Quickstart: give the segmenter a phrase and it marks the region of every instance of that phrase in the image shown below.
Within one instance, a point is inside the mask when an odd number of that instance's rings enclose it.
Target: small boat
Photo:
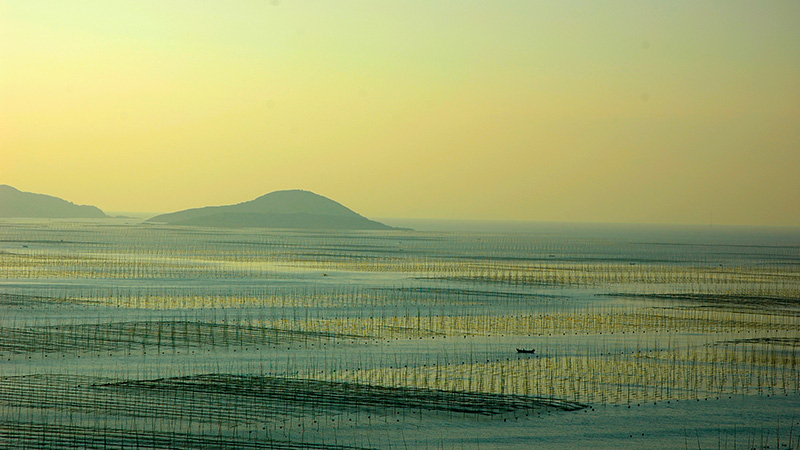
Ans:
[[[516,350],[518,353],[522,353],[531,354],[535,353],[535,349],[525,349],[517,348]]]

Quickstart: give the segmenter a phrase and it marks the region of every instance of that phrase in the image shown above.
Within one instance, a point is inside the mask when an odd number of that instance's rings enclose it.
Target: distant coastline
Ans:
[[[729,225],[713,225],[655,224],[597,223],[573,222],[514,221],[422,219],[387,218],[377,218],[380,222],[396,227],[412,228],[421,232],[456,232],[479,233],[523,234],[536,233],[580,237],[619,239],[624,238],[633,241],[651,241],[658,238],[665,238],[670,241],[690,243],[742,243],[750,241],[757,245],[800,245],[800,227]]]

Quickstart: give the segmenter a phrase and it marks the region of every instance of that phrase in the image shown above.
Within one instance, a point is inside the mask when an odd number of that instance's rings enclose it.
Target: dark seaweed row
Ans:
[[[160,391],[156,393],[138,390],[110,389],[101,385],[110,381],[86,376],[50,375],[32,375],[17,377],[8,377],[0,381],[0,404],[12,408],[22,408],[59,411],[71,411],[163,420],[175,420],[185,423],[207,423],[229,424],[277,421],[282,417],[299,417],[301,413],[296,404],[284,405],[257,403],[247,398],[211,392]]]
[[[195,449],[278,450],[298,450],[302,449],[321,450],[345,450],[358,448],[337,445],[303,442],[280,441],[260,438],[252,441],[223,436],[212,436],[173,432],[142,431],[110,428],[24,422],[1,421],[0,426],[0,443],[5,443],[3,448],[12,448],[36,450],[67,449],[155,449],[174,450]]]
[[[567,411],[583,409],[587,405],[558,399],[528,396],[439,390],[409,387],[388,387],[351,383],[277,377],[213,374],[142,381],[129,381],[102,385],[103,387],[172,392],[181,391],[199,393],[216,393],[240,396],[269,403],[313,404],[319,407],[346,410],[390,408],[395,409],[408,408],[420,410],[486,415],[546,408]]]
[[[209,322],[179,321],[134,321],[132,322],[112,322],[108,323],[26,327],[22,328],[0,327],[0,352],[19,353],[63,353],[81,351],[126,351],[153,348],[195,348],[205,346],[215,347],[269,345],[356,337],[330,333],[290,330],[241,324],[226,324]]]
[[[360,384],[277,377],[216,374],[123,382],[92,377],[60,375],[35,375],[3,378],[0,382],[0,405],[6,408],[85,412],[163,420],[176,420],[182,423],[250,423],[275,424],[290,417],[333,415],[343,413],[374,413],[392,415],[401,411],[486,416],[515,412],[573,411],[585,408],[583,404],[558,399],[529,396],[463,392],[404,387],[395,388]]]

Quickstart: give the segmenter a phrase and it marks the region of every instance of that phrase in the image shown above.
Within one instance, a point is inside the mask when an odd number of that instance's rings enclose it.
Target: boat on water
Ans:
[[[524,353],[531,354],[535,353],[535,349],[524,349],[518,348],[515,350],[519,353]]]

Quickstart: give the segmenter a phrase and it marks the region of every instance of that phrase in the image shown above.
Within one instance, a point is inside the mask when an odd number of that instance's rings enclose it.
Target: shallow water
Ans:
[[[794,230],[534,224],[462,226],[462,230],[343,233],[199,229],[145,225],[130,221],[17,221],[0,222],[0,434],[31,448],[59,448],[63,432],[35,441],[3,430],[41,430],[36,426],[77,423],[70,443],[105,433],[120,445],[147,429],[164,439],[218,439],[243,448],[285,442],[379,448],[589,448],[796,448],[800,442],[800,373],[797,366],[800,323],[800,233]],[[347,383],[353,393],[384,387],[422,393],[435,400],[439,392],[555,399],[584,405],[576,411],[539,407],[502,414],[457,413],[403,406],[368,407],[351,397],[315,406],[301,389],[284,400],[255,400],[235,394],[165,391],[156,404],[127,389],[100,392],[91,387],[102,380],[120,382],[166,380],[210,375],[268,377],[322,383]],[[213,412],[210,422],[191,412],[199,405]],[[534,348],[535,354],[518,354],[515,348]]]

